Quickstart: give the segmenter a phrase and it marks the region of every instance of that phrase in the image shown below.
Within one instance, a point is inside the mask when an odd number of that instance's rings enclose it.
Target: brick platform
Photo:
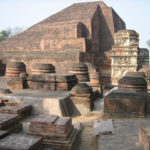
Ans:
[[[0,113],[0,130],[5,130],[11,132],[18,132],[22,129],[22,125],[19,123],[19,119],[20,119],[19,115],[11,114],[6,114]]]
[[[35,75],[31,75],[24,77],[13,78],[8,80],[7,81],[7,87],[11,89],[22,89],[27,88],[43,90],[58,91],[68,91],[72,89],[78,82],[78,81],[75,75],[71,74],[61,74],[43,73],[45,74]]]
[[[32,108],[32,106],[31,105],[23,104],[17,104],[15,103],[13,107],[12,105],[14,104],[7,103],[9,104],[5,103],[5,106],[0,107],[0,113],[14,114],[18,114],[20,117],[21,118],[25,117],[26,116],[30,115]]]
[[[67,117],[59,117],[55,115],[41,115],[31,121],[29,130],[29,134],[31,135],[35,135],[42,136],[43,138],[43,144],[48,145],[53,148],[55,149],[59,148],[59,149],[74,150],[78,147],[79,137],[79,131],[73,128],[72,123],[72,119]]]

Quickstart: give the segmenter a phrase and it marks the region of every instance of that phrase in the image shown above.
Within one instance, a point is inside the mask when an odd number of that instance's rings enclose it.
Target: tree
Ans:
[[[11,35],[11,31],[9,30],[2,30],[0,33],[0,42],[10,37]]]
[[[149,41],[148,39],[147,44],[150,48],[150,40]]]
[[[4,30],[0,31],[0,42],[6,39],[7,39],[12,36],[16,35],[24,31],[26,29],[22,27],[16,27],[14,28],[8,28]]]

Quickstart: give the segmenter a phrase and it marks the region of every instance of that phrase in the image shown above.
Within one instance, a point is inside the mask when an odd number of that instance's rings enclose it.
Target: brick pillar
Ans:
[[[128,72],[133,72],[137,71],[138,65],[138,58],[139,40],[139,36],[137,32],[133,30],[120,30],[115,34],[115,38],[113,47],[111,53],[111,81],[113,85],[117,85],[118,84],[118,80],[122,77]]]

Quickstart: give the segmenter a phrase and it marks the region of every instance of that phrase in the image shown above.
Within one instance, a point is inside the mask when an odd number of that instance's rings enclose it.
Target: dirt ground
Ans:
[[[81,124],[82,131],[81,134],[81,142],[79,146],[79,150],[97,150],[98,148],[97,139],[93,134],[93,126],[94,120],[102,117],[102,114],[98,113],[100,114],[96,114],[89,116],[82,116],[73,118],[73,123],[77,123],[80,122]]]

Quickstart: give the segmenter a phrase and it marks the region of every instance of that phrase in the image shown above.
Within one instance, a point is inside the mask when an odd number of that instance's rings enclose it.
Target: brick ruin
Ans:
[[[70,92],[70,94],[59,100],[58,101],[59,105],[58,110],[56,108],[58,114],[65,116],[71,116],[75,114],[78,115],[86,115],[88,114],[93,110],[94,106],[94,101],[98,98],[102,97],[103,95],[103,90],[101,84],[100,86],[99,74],[91,64],[91,67],[93,71],[89,73],[89,70],[86,64],[82,63],[80,63],[74,64],[68,74],[53,73],[55,72],[55,68],[53,65],[49,64],[34,64],[32,68],[31,73],[27,74],[26,71],[26,65],[22,62],[13,62],[8,64],[6,67],[6,74],[5,78],[6,78],[7,89],[2,89],[0,90],[0,94],[6,95],[7,94],[11,94],[11,90],[18,90],[23,89],[21,90],[27,89],[44,91],[59,92]],[[56,111],[54,111],[50,113],[56,113]],[[90,66],[90,64],[87,65]],[[56,95],[58,94],[57,92]]]
[[[0,150],[17,150],[15,149],[22,150],[20,149],[29,150],[40,150],[47,147],[48,148],[57,149],[76,150],[78,147],[80,140],[80,130],[72,124],[72,118],[68,117],[60,117],[56,115],[39,115],[34,118],[29,122],[29,126],[28,133],[26,134],[16,134],[19,133],[23,130],[23,124],[21,121],[30,115],[31,115],[32,108],[31,105],[21,104],[4,100],[0,102],[1,105],[0,110]]]
[[[114,117],[147,117],[150,113],[150,94],[146,91],[150,81],[149,58],[149,50],[139,48],[139,36],[137,32],[133,30],[126,30],[125,24],[112,8],[107,6],[102,2],[90,2],[88,3],[80,3],[74,4],[67,8],[53,15],[28,29],[27,30],[0,43],[0,75],[4,74],[7,81],[7,89],[0,89],[0,140],[0,150],[30,149],[40,149],[44,146],[49,146],[53,149],[77,150],[80,140],[80,130],[73,126],[71,116],[78,115],[91,115],[94,108],[94,103],[97,98],[103,97],[103,90],[102,86],[109,85],[117,86],[117,90],[113,90],[104,97],[104,113]],[[18,89],[38,90],[40,92],[45,90],[52,94],[52,99],[48,98],[45,104],[43,97],[40,109],[47,105],[50,110],[45,114],[39,115],[31,120],[27,135],[14,134],[8,135],[13,132],[20,132],[22,128],[21,120],[30,115],[35,105],[39,105],[35,100],[33,105],[25,104],[28,97],[23,99],[23,103],[17,103],[13,97]],[[144,131],[140,128],[139,135],[143,138]],[[59,96],[64,92],[69,92],[64,97]],[[15,99],[23,98],[16,96]],[[34,97],[37,101],[38,96]],[[10,100],[4,100],[5,98]],[[34,136],[40,136],[39,138]]]
[[[31,27],[22,33],[12,37],[0,43],[0,50],[1,52],[0,59],[5,65],[9,62],[16,61],[20,61],[25,63],[27,67],[27,72],[30,72],[32,65],[36,63],[48,63],[53,64],[56,68],[56,72],[65,73],[69,71],[69,66],[74,63],[83,62],[89,62],[95,65],[97,70],[100,74],[101,82],[105,83],[110,81],[110,77],[111,61],[109,49],[110,51],[114,42],[113,38],[115,33],[119,30],[126,28],[124,22],[111,7],[106,6],[103,2],[89,2],[87,3],[78,3],[74,4],[67,8],[51,16],[37,24]]]
[[[114,45],[111,52],[112,52],[112,56],[111,67],[112,65],[111,72],[111,77],[112,83],[113,85],[117,85],[118,80],[122,77],[128,72],[136,72],[138,67],[138,54],[139,38],[138,40],[139,34],[132,30],[120,30],[115,34]]]
[[[134,72],[142,70],[144,68],[150,67],[149,66],[149,52],[148,50],[143,48],[139,48],[139,35],[136,31],[132,30],[121,30],[116,33],[115,34],[114,43],[113,47],[111,51],[111,82],[113,85],[117,85],[118,84],[118,80],[124,76],[127,72]]]

